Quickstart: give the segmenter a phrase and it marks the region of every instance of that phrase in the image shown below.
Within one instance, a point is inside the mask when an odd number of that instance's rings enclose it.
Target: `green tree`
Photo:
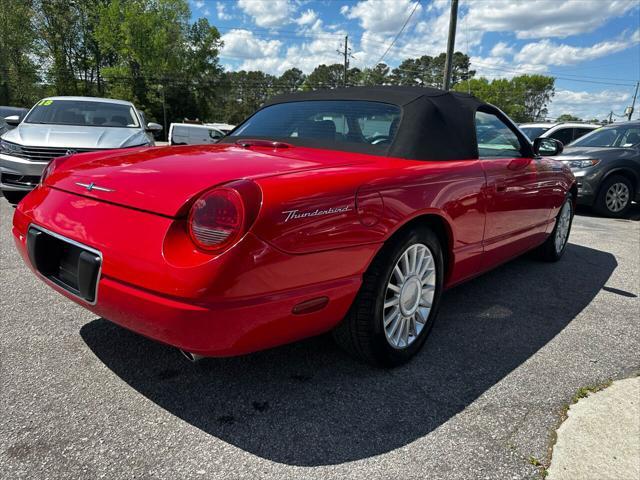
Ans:
[[[542,75],[522,75],[514,77],[511,81],[516,92],[517,97],[522,101],[523,108],[519,115],[515,116],[513,120],[523,122],[544,119],[548,114],[547,106],[555,92],[554,84],[555,78]]]
[[[284,72],[277,80],[277,87],[276,89],[277,93],[293,92],[301,89],[306,79],[306,75],[302,71],[297,68],[291,68]]]
[[[226,72],[223,81],[227,89],[226,97],[224,102],[223,115],[225,121],[236,124],[242,121],[263,105],[265,101],[276,93],[275,86],[277,81],[276,77],[260,71],[243,71],[234,72]]]
[[[329,65],[321,64],[312,71],[306,78],[303,88],[308,90],[323,89],[331,89],[344,86],[344,66],[341,64],[335,64]],[[354,85],[359,83],[362,73],[360,69],[352,68],[347,71],[347,85]]]
[[[384,63],[378,63],[375,67],[371,68],[365,68],[362,73],[361,83],[364,85],[384,85],[390,83],[389,75],[390,71],[390,67]]]
[[[556,121],[559,122],[571,122],[580,121],[582,120],[578,117],[568,114],[565,113],[557,117]]]
[[[437,87],[441,88],[443,81],[444,69],[446,54],[442,53],[435,57],[426,55],[418,58],[410,58],[406,59],[396,68],[392,70],[390,77],[391,84],[400,85],[413,85]],[[471,78],[475,75],[475,71],[469,69],[470,64],[468,56],[460,52],[455,52],[452,61],[452,86]]]
[[[192,118],[207,119],[219,114],[219,98],[223,90],[220,86],[222,71],[218,61],[218,55],[222,44],[218,30],[202,18],[191,25],[189,5],[186,0],[110,0],[99,8],[99,21],[94,33],[105,65],[101,71],[108,84],[107,92],[109,96],[131,100],[148,114],[149,119],[162,120],[166,111],[168,122],[175,118]]]
[[[526,122],[538,120],[544,118],[547,113],[547,106],[554,94],[554,78],[540,75],[524,75],[515,77],[510,80],[504,79],[495,79],[490,81],[485,78],[473,79],[455,85],[454,90],[465,92],[469,91],[477,97],[500,108],[516,122]]]
[[[39,84],[40,77],[37,65],[34,60],[37,51],[36,42],[36,33],[32,19],[34,15],[34,8],[32,0],[23,0],[15,2],[5,0],[0,2],[0,105],[9,105],[27,107],[31,107],[42,94],[42,89]]]

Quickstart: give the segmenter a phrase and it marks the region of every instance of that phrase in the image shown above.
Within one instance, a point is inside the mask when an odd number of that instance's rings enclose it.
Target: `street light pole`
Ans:
[[[458,0],[451,0],[451,6],[448,38],[444,74],[443,89],[447,92],[450,88],[451,83],[452,59],[454,50],[456,29],[458,5]]]

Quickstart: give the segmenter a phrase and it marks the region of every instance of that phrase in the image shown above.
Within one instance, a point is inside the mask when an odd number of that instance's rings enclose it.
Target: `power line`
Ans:
[[[625,78],[624,79],[609,77],[600,77],[585,75],[577,75],[565,73],[557,73],[552,70],[545,72],[551,74],[559,78],[564,77],[574,76],[582,78],[612,80],[634,82],[633,85],[635,85],[635,79]],[[424,56],[424,52],[420,52],[416,50],[410,49],[403,47],[403,52],[413,55],[417,58]],[[510,71],[520,73],[539,74],[542,73],[538,71],[517,69],[505,69],[505,71]],[[367,40],[368,43],[373,43],[381,45],[386,45],[386,43],[374,40]],[[480,62],[474,61],[473,64],[494,65],[484,62]],[[602,65],[597,67],[583,67],[586,68],[599,68],[606,65]],[[607,65],[617,65],[622,64],[619,62]],[[574,72],[575,69],[569,70]],[[469,50],[467,47],[467,55]]]
[[[380,58],[375,64],[376,65],[382,62],[382,61],[388,53],[403,32],[407,25],[410,20],[420,4],[420,0],[417,0],[415,4],[413,9],[408,17],[405,21],[398,33],[396,35],[391,43],[383,54]]]
[[[513,69],[494,66],[492,67],[482,62],[475,61],[471,64],[475,64],[489,70],[500,71],[511,73],[528,74],[542,74],[540,75],[548,74],[557,79],[586,83],[623,86],[633,86],[635,84],[615,82],[607,82],[585,79],[585,77],[577,78],[573,78],[562,75],[555,74],[554,72],[538,72],[519,69]]]

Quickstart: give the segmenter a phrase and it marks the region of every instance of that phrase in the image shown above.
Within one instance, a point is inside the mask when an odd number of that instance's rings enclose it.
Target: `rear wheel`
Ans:
[[[625,216],[630,208],[634,192],[632,182],[628,179],[620,175],[612,175],[603,182],[600,189],[594,205],[596,211],[602,215],[610,217],[621,217]]]
[[[16,191],[2,191],[2,194],[10,204],[16,205],[26,196],[28,192]]]
[[[443,277],[443,259],[441,247],[436,235],[428,228],[416,228],[403,234],[380,251],[364,276],[362,286],[347,316],[334,332],[334,336],[339,344],[349,352],[374,365],[389,367],[400,365],[412,358],[422,347],[434,323],[440,300]]]

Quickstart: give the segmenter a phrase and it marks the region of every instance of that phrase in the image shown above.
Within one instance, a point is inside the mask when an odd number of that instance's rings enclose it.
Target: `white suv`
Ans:
[[[520,130],[532,141],[539,137],[546,138],[552,138],[561,141],[565,146],[584,135],[596,129],[601,127],[601,125],[576,122],[564,122],[560,123],[554,122],[546,123],[524,123],[519,125]]]

